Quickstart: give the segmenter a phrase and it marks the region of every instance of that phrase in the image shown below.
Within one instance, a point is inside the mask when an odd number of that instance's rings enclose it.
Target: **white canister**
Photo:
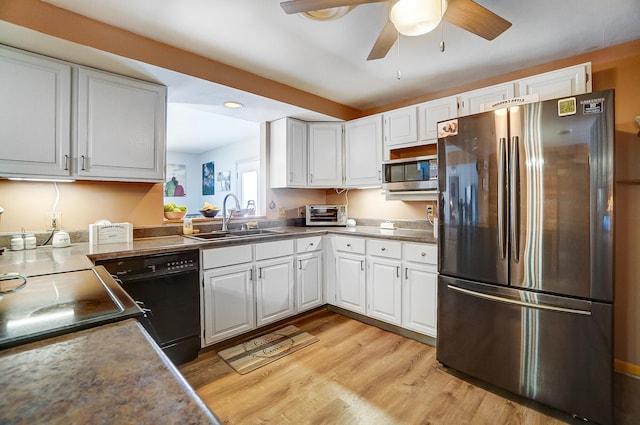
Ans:
[[[37,245],[37,243],[36,238],[34,234],[27,234],[24,238],[24,249],[35,249]]]
[[[11,245],[11,250],[17,251],[18,250],[23,250],[24,248],[24,240],[22,236],[23,235],[14,235],[12,237],[10,245]]]

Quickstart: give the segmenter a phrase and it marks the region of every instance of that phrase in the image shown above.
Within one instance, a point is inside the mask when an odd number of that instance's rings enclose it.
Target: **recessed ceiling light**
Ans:
[[[244,106],[241,103],[232,101],[228,101],[224,103],[224,105],[225,107],[235,109],[241,108]]]

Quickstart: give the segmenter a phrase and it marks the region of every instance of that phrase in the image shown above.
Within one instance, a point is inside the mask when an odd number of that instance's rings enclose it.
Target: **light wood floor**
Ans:
[[[227,424],[490,424],[550,424],[579,423],[567,415],[476,382],[463,380],[443,368],[435,359],[435,348],[326,310],[322,310],[291,322],[319,338],[318,342],[245,375],[238,374],[211,350],[201,353],[199,358],[179,368],[187,380],[221,421]]]

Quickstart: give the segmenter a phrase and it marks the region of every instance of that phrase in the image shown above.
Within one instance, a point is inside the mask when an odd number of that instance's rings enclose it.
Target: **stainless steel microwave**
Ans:
[[[307,226],[346,226],[348,217],[347,216],[347,209],[346,205],[307,205],[305,213],[306,223]]]
[[[389,191],[420,191],[418,190],[436,191],[438,187],[438,176],[437,155],[426,156],[383,161],[383,189]]]

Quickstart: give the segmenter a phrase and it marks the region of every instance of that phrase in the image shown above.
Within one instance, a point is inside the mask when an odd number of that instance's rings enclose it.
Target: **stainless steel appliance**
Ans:
[[[120,280],[123,288],[136,302],[140,302],[148,311],[147,320],[141,320],[141,323],[172,362],[177,365],[196,358],[200,348],[200,331],[199,253],[197,250],[108,260],[96,262],[103,266]]]
[[[348,218],[346,205],[306,205],[305,218],[307,226],[346,226]]]
[[[613,185],[614,92],[610,90],[567,98],[511,107],[439,123],[439,128],[445,135],[438,140],[439,190],[439,283],[437,359],[443,364],[516,393],[601,424],[612,424],[613,328]]]
[[[142,311],[118,285],[104,268],[97,267],[88,269],[24,277],[16,274],[0,275],[0,349],[22,344],[50,337],[129,318],[142,316]]]
[[[389,160],[383,162],[383,189],[389,191],[415,191],[419,190],[436,191],[438,182],[438,174],[437,155],[426,156]]]

